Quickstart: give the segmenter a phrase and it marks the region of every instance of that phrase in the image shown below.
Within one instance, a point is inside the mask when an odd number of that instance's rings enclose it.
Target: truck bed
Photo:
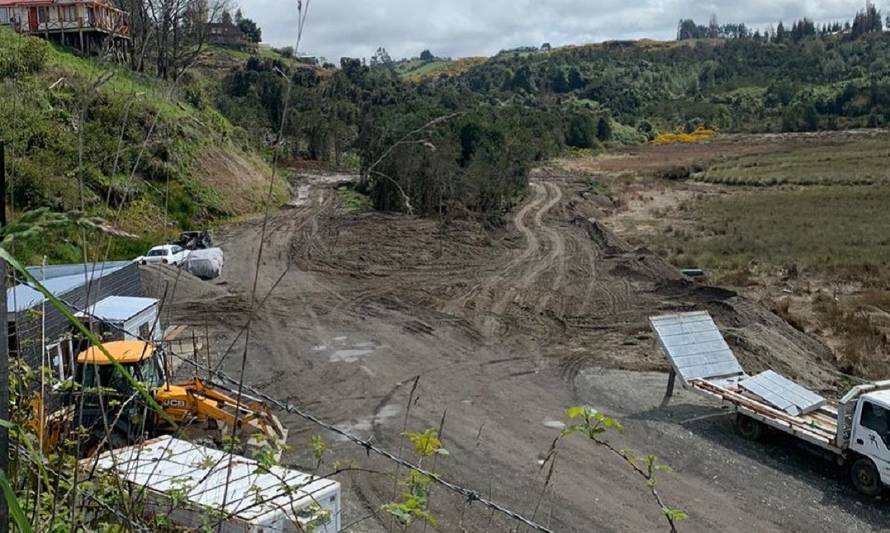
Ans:
[[[811,413],[794,416],[773,407],[755,395],[733,384],[701,379],[689,381],[689,387],[700,394],[721,400],[724,405],[730,405],[736,411],[758,420],[778,430],[798,437],[835,454],[841,455],[843,451],[837,446],[838,420],[838,402],[831,401]]]

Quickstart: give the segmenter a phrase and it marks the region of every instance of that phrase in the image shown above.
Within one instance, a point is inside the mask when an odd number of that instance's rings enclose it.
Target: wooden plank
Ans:
[[[828,431],[821,430],[813,425],[808,423],[802,418],[793,416],[753,399],[720,387],[706,381],[699,380],[694,382],[694,386],[710,389],[719,396],[733,404],[740,405],[745,407],[753,412],[759,413],[766,417],[782,421],[786,423],[791,427],[814,435],[829,442],[833,441],[836,435]]]

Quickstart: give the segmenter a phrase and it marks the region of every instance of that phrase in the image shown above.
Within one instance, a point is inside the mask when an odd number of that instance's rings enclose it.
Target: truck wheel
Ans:
[[[874,462],[867,458],[861,457],[852,464],[850,469],[851,479],[854,486],[859,492],[867,496],[872,497],[879,496],[882,491],[882,484],[880,479],[880,475]]]
[[[748,440],[755,441],[760,440],[763,436],[765,428],[763,424],[759,421],[742,414],[737,414],[735,422],[736,431],[744,438]]]

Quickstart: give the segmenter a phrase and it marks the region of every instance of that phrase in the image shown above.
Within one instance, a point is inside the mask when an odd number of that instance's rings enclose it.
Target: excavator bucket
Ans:
[[[277,458],[283,449],[287,439],[287,431],[278,418],[266,404],[242,395],[241,402],[231,396],[220,386],[209,384],[196,378],[188,382],[161,387],[155,392],[158,401],[172,419],[185,426],[184,430],[186,434],[194,439],[210,438],[220,444],[234,433],[240,440],[248,453],[269,448]]]

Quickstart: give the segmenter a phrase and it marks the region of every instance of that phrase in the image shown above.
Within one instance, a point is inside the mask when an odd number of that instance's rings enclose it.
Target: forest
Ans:
[[[338,67],[303,65],[292,68],[274,58],[253,58],[227,75],[215,97],[217,107],[235,123],[251,131],[254,139],[278,126],[286,85],[294,83],[286,133],[291,158],[329,161],[337,165],[355,165],[362,170],[363,183],[378,209],[412,211],[420,214],[470,212],[496,222],[524,188],[529,166],[568,149],[600,151],[610,147],[649,141],[659,132],[690,131],[703,126],[725,132],[789,132],[881,127],[890,123],[890,35],[885,32],[881,13],[871,6],[848,23],[818,26],[805,19],[766,33],[752,33],[742,25],[717,26],[713,33],[689,20],[680,22],[677,42],[615,42],[558,48],[547,45],[507,51],[458,71],[433,68],[418,80],[406,80],[383,49],[370,62],[344,57]],[[705,38],[690,37],[688,28],[702,28]],[[426,50],[424,62],[436,61]]]
[[[748,30],[743,24],[699,25],[689,19],[678,23],[677,41],[617,41],[575,46],[528,46],[502,52],[490,58],[442,59],[426,49],[410,61],[394,61],[382,47],[372,59],[342,58],[337,65],[302,57],[291,47],[244,52],[211,47],[196,20],[232,19],[247,30],[251,42],[261,38],[261,28],[238,11],[233,18],[223,5],[214,4],[200,12],[186,10],[173,22],[147,12],[134,13],[133,34],[143,53],[115,66],[101,59],[78,59],[71,50],[7,32],[0,36],[6,53],[0,60],[0,80],[4,85],[1,132],[8,141],[16,210],[48,206],[58,210],[80,209],[107,218],[109,200],[125,229],[146,239],[159,232],[199,226],[250,210],[262,202],[262,177],[274,152],[287,165],[313,160],[361,174],[358,191],[368,195],[375,208],[423,215],[477,217],[491,226],[503,223],[505,213],[523,197],[532,166],[569,151],[590,157],[612,148],[647,142],[662,132],[692,131],[702,126],[722,132],[788,132],[880,127],[890,124],[890,32],[884,31],[883,15],[871,5],[848,22],[818,26],[805,19],[764,32]],[[235,157],[227,169],[245,165],[253,183],[250,195],[236,194],[214,183],[213,161],[220,161],[220,152]],[[72,161],[79,161],[76,174],[85,179],[85,195],[71,193]],[[179,28],[182,37],[169,43],[156,38],[167,22]],[[283,181],[276,186],[276,200],[284,197]],[[158,206],[169,223],[158,224]],[[125,256],[132,246],[115,248]],[[64,256],[51,249],[51,259]]]

